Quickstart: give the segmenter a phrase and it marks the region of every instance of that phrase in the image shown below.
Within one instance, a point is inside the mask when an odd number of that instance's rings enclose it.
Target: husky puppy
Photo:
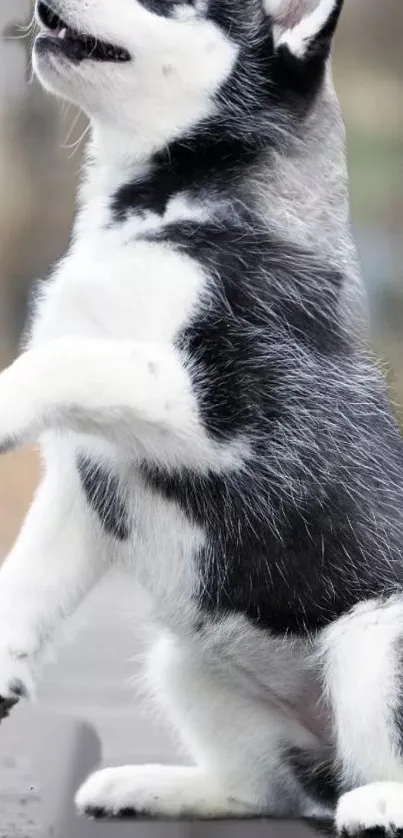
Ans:
[[[26,350],[0,377],[0,444],[5,451],[28,440],[40,440],[44,463],[43,480],[15,546],[0,573],[0,692],[4,714],[20,697],[30,697],[57,628],[112,565],[129,568],[145,598],[156,638],[148,657],[147,678],[192,757],[195,767],[129,766],[96,772],[77,793],[78,811],[94,816],[132,814],[166,817],[334,816],[338,830],[403,828],[403,446],[380,376],[366,347],[360,275],[350,229],[343,127],[331,81],[328,59],[343,0],[39,0],[36,13],[41,29],[34,48],[34,69],[47,89],[80,105],[91,119],[92,135],[71,246],[39,293]]]

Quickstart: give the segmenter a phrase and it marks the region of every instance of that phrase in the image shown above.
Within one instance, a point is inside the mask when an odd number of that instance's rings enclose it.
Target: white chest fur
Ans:
[[[122,244],[119,234],[113,231],[102,231],[74,245],[71,252],[58,267],[49,283],[44,288],[33,333],[33,343],[42,342],[69,334],[127,339],[171,342],[190,318],[195,308],[202,283],[201,275],[188,259],[172,251],[166,245],[134,240]]]
[[[186,207],[181,203],[171,204],[162,219],[150,213],[115,225],[101,203],[94,201],[79,215],[71,248],[42,288],[32,331],[31,346],[38,347],[65,337],[118,341],[129,341],[138,346],[153,344],[171,348],[176,337],[194,315],[205,281],[202,271],[192,260],[164,243],[144,239],[144,234],[172,221]],[[74,462],[78,453],[84,453],[120,479],[124,485],[131,525],[131,537],[127,542],[114,548],[126,564],[136,569],[136,579],[151,595],[152,602],[158,605],[159,618],[172,625],[194,617],[191,594],[197,584],[192,556],[203,540],[203,535],[176,507],[146,488],[137,475],[136,452],[118,444],[114,434],[83,433],[78,429],[61,443],[51,435],[51,450],[59,449],[60,457]],[[166,448],[167,442],[155,428],[143,433],[142,442],[148,452],[158,453],[161,443]],[[136,387],[134,380],[126,379],[127,392]],[[83,370],[77,369],[76,376],[81,377]]]
[[[91,198],[79,215],[71,248],[43,289],[34,325],[32,340],[35,344],[66,335],[154,341],[165,343],[172,342],[194,313],[204,282],[202,271],[194,262],[165,243],[145,240],[145,235],[179,219],[200,218],[205,214],[203,210],[191,207],[181,197],[171,200],[163,217],[150,213],[142,213],[118,224],[113,221],[109,205],[104,199],[96,196]]]

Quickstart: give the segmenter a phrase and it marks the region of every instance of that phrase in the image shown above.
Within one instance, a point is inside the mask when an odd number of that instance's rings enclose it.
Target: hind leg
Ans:
[[[387,601],[372,601],[359,606],[333,624],[323,633],[320,643],[325,676],[325,687],[333,718],[337,760],[340,770],[341,787],[350,790],[340,798],[336,814],[336,823],[339,831],[353,834],[363,830],[379,828],[391,831],[403,828],[403,601],[393,598]]]
[[[120,815],[125,812],[157,817],[190,817],[195,818],[248,817],[266,814],[301,813],[301,794],[284,757],[288,743],[304,745],[309,735],[268,701],[256,697],[251,688],[240,683],[239,670],[235,674],[232,661],[207,658],[195,639],[186,645],[165,636],[154,649],[149,661],[149,676],[153,689],[182,737],[195,762],[195,767],[150,766],[131,766],[104,770],[92,775],[80,790],[76,800],[79,811],[92,815]]]

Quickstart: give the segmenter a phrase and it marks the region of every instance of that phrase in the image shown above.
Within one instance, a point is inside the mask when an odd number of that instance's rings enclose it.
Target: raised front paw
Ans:
[[[21,698],[32,698],[34,694],[34,684],[28,661],[22,654],[19,658],[19,653],[8,652],[0,654],[0,721],[8,717],[11,709],[18,703]]]
[[[0,374],[0,454],[6,453],[31,438],[35,433],[37,417],[37,408],[35,398],[35,386],[36,380],[35,369],[30,367],[29,361],[30,353],[26,353]]]

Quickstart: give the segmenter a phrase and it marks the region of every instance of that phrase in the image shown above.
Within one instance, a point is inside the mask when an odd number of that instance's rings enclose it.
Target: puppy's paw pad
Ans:
[[[86,816],[92,819],[97,819],[95,820],[102,819],[108,817],[108,812],[104,809],[102,807],[98,807],[88,806],[83,812]]]
[[[109,819],[111,818],[116,819],[134,819],[138,817],[138,813],[135,809],[127,807],[122,809],[115,813],[112,813],[106,809],[99,807],[89,807],[81,814],[85,814],[89,818],[94,820]]]

